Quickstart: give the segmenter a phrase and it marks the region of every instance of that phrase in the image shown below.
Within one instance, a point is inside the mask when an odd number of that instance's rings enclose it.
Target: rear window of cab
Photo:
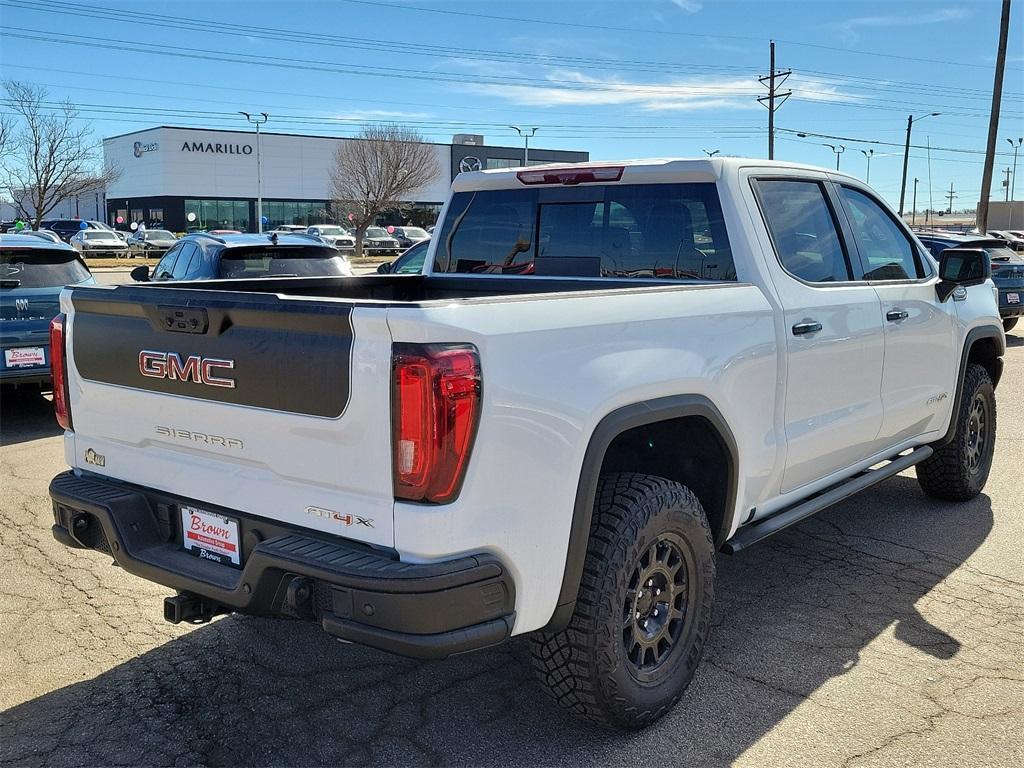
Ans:
[[[679,184],[587,185],[465,192],[453,195],[438,241],[436,259],[440,271],[451,273],[628,278],[662,278],[688,280],[735,281],[736,273],[716,187],[713,183],[683,183]]]

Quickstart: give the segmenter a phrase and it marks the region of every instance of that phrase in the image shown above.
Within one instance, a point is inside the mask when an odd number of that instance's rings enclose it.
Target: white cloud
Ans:
[[[703,3],[696,0],[669,0],[675,5],[686,13],[696,13],[702,9]]]
[[[859,38],[858,30],[865,29],[873,29],[937,24],[961,20],[972,16],[971,12],[964,8],[945,8],[926,13],[905,15],[882,15],[855,17],[838,23],[835,27],[848,43]]]
[[[572,70],[553,70],[545,77],[549,84],[532,85],[472,84],[466,86],[470,91],[500,98],[518,105],[536,107],[577,106],[630,106],[647,112],[689,111],[735,109],[760,109],[756,99],[766,92],[754,77],[712,76],[683,78],[665,82],[634,82],[615,78],[597,79]],[[818,102],[857,102],[859,98],[842,92],[834,85],[808,78],[793,77],[789,84],[797,97]]]

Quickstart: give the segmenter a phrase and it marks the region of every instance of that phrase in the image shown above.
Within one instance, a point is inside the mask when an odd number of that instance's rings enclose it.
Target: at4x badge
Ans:
[[[307,506],[304,511],[309,515],[337,522],[347,526],[358,525],[373,528],[373,519],[360,516],[343,513],[315,506]]]

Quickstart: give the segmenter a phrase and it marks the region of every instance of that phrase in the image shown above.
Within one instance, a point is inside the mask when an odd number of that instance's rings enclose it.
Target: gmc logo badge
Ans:
[[[139,354],[139,370],[142,375],[147,377],[182,381],[218,387],[235,388],[236,384],[234,379],[215,375],[217,371],[235,368],[235,360],[212,358],[204,358],[199,355],[191,355],[183,358],[179,353],[143,350]]]

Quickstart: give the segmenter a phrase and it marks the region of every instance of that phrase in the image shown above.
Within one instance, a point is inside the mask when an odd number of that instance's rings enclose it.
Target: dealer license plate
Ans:
[[[241,567],[241,552],[238,520],[226,517],[193,507],[183,505],[181,509],[182,531],[182,542],[185,550],[199,557],[229,566]]]
[[[7,367],[15,368],[26,367],[32,367],[45,365],[44,349],[41,347],[28,347],[26,348],[17,348],[4,350],[4,360]]]
[[[1019,293],[1007,293],[1006,298],[1007,296],[1007,304],[1020,304],[1020,297]]]

